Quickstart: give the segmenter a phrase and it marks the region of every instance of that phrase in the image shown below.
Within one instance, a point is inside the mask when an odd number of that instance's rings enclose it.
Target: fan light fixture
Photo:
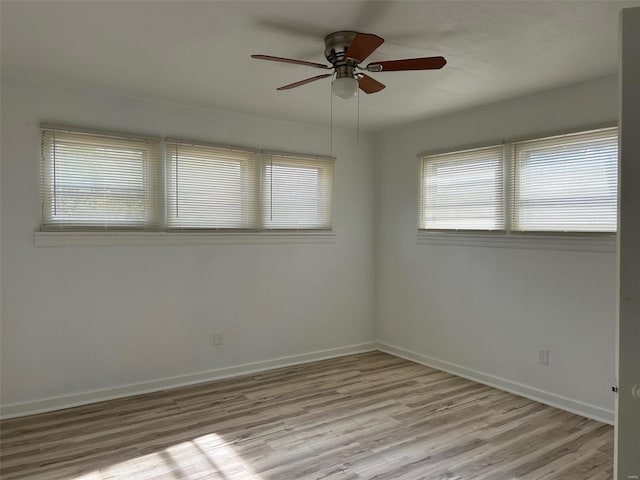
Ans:
[[[332,85],[332,91],[334,95],[340,98],[345,99],[353,98],[357,95],[359,84],[355,78],[351,77],[340,77],[333,80]]]

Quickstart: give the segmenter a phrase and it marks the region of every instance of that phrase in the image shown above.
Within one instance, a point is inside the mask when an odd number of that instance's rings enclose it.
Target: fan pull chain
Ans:
[[[359,132],[360,114],[360,93],[358,89],[357,92],[357,143],[359,143]]]
[[[332,139],[333,141],[333,97],[332,84],[330,84],[330,89],[329,87],[330,95],[330,153],[333,154],[333,149],[332,151],[333,144]]]

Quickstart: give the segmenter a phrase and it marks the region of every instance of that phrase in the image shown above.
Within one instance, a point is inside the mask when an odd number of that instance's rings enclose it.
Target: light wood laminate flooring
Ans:
[[[374,352],[343,357],[202,384],[3,421],[0,425],[0,475],[3,480],[25,479],[40,480],[276,480],[328,479],[461,480],[603,480],[612,479],[613,429],[607,425],[380,352]]]

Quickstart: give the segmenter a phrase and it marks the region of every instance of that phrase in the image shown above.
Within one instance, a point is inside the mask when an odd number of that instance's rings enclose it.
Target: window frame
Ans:
[[[251,175],[253,169],[253,177],[254,190],[252,194],[254,202],[258,202],[258,188],[261,165],[261,151],[257,149],[197,141],[169,138],[164,139],[163,144],[165,163],[164,183],[165,187],[163,201],[165,209],[164,230],[168,232],[261,232],[259,214],[257,205],[254,205],[252,218],[246,227],[226,227],[204,226],[200,227],[191,225],[184,226],[172,225],[169,217],[172,213],[170,186],[172,175],[169,171],[171,167],[170,152],[171,146],[178,145],[220,151],[238,152],[255,158],[246,158],[246,164],[240,159],[240,167],[243,175]],[[254,166],[249,164],[254,161]]]
[[[585,236],[596,236],[600,235],[609,236],[617,234],[617,212],[616,216],[616,230],[573,230],[567,229],[543,230],[518,228],[518,218],[521,214],[518,210],[518,195],[522,190],[522,178],[518,175],[521,164],[520,152],[530,146],[544,148],[544,144],[557,139],[567,138],[568,142],[556,146],[564,148],[576,143],[583,144],[587,141],[603,141],[607,138],[615,136],[617,144],[618,130],[616,126],[582,130],[528,139],[520,139],[510,143],[509,160],[509,177],[507,181],[509,190],[508,204],[510,209],[509,222],[509,232],[517,235],[528,234],[557,235],[570,236],[574,235]],[[616,211],[617,207],[618,184],[616,180]],[[602,134],[601,138],[597,140],[598,134]],[[588,136],[592,138],[583,138]]]
[[[513,239],[525,248],[536,248],[587,251],[615,251],[615,239],[618,232],[596,231],[548,231],[516,230],[512,229],[513,213],[513,172],[515,160],[515,148],[516,144],[565,136],[576,135],[608,130],[617,130],[618,126],[614,123],[607,124],[542,135],[515,138],[498,142],[491,142],[459,148],[424,152],[417,155],[419,169],[418,176],[419,189],[418,228],[417,239],[419,244],[458,245],[475,245],[495,247],[510,247]],[[483,230],[427,229],[421,228],[420,223],[423,181],[422,168],[425,157],[492,147],[503,144],[504,178],[503,186],[505,190],[503,198],[505,230]]]
[[[39,227],[34,233],[34,245],[43,247],[123,245],[171,245],[260,244],[300,243],[317,244],[335,243],[335,234],[333,228],[335,169],[331,169],[331,186],[329,199],[331,206],[329,228],[265,228],[261,216],[260,198],[265,156],[273,153],[312,160],[329,161],[335,164],[336,158],[328,156],[268,151],[246,147],[239,147],[225,144],[181,139],[170,137],[158,137],[46,123],[41,123],[39,131],[41,148],[39,172],[40,172],[40,200],[41,214]],[[44,132],[48,130],[55,130],[67,133],[93,135],[125,140],[130,139],[152,142],[157,149],[157,160],[153,175],[157,196],[153,212],[154,224],[149,226],[91,225],[52,225],[45,223],[45,208],[51,208],[44,195],[45,169],[44,149],[43,144]],[[167,146],[176,142],[193,145],[225,149],[232,149],[254,153],[257,157],[253,182],[256,186],[256,223],[249,228],[211,228],[205,227],[187,228],[170,226],[168,221],[169,207]]]
[[[289,231],[293,232],[300,231],[320,231],[331,232],[333,227],[334,194],[335,182],[335,158],[326,156],[312,156],[285,152],[262,150],[262,157],[259,200],[259,216],[261,229],[264,231],[281,232]],[[271,227],[266,225],[270,222],[266,221],[267,212],[273,209],[272,200],[266,201],[265,180],[267,176],[267,169],[273,166],[274,162],[274,157],[281,159],[279,163],[295,165],[297,163],[300,168],[314,168],[328,176],[328,180],[319,186],[322,190],[321,196],[322,202],[329,204],[324,210],[327,217],[327,222],[323,225],[315,227],[299,228],[293,226],[283,227]],[[314,163],[318,165],[312,167]],[[269,184],[273,187],[273,183]]]
[[[162,223],[162,213],[160,207],[161,186],[162,182],[161,171],[161,152],[160,137],[143,136],[120,132],[111,132],[81,128],[41,124],[40,129],[41,152],[40,157],[40,195],[41,215],[40,230],[53,232],[94,231],[158,231]],[[53,134],[53,148],[55,149],[55,133],[101,138],[113,142],[119,141],[147,145],[143,189],[145,196],[145,208],[148,214],[144,221],[136,222],[109,223],[97,221],[76,222],[47,221],[52,218],[51,209],[55,209],[56,186],[55,179],[48,181],[48,177],[55,176],[55,150],[51,160],[45,153],[45,134]],[[53,197],[53,202],[47,202],[47,198]]]
[[[502,144],[493,142],[487,145],[457,149],[453,151],[447,150],[434,153],[424,154],[418,156],[420,165],[419,182],[419,202],[418,231],[423,232],[443,232],[498,234],[505,234],[508,230],[508,220],[505,197],[507,193],[506,183],[507,169],[504,152],[502,151],[500,160],[502,169],[501,193],[502,205],[502,228],[490,229],[440,228],[422,228],[423,212],[426,208],[426,202],[429,194],[429,190],[424,184],[426,180],[426,165],[429,159],[438,159],[438,157],[445,157],[449,155],[466,154],[467,152],[489,150],[502,148]]]

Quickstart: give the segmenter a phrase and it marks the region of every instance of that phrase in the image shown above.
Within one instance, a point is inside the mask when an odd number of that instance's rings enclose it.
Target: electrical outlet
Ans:
[[[545,366],[549,364],[549,350],[545,349],[540,349],[538,353],[538,363]]]
[[[223,343],[223,334],[221,333],[214,333],[213,338],[213,344],[216,345],[222,345]]]

